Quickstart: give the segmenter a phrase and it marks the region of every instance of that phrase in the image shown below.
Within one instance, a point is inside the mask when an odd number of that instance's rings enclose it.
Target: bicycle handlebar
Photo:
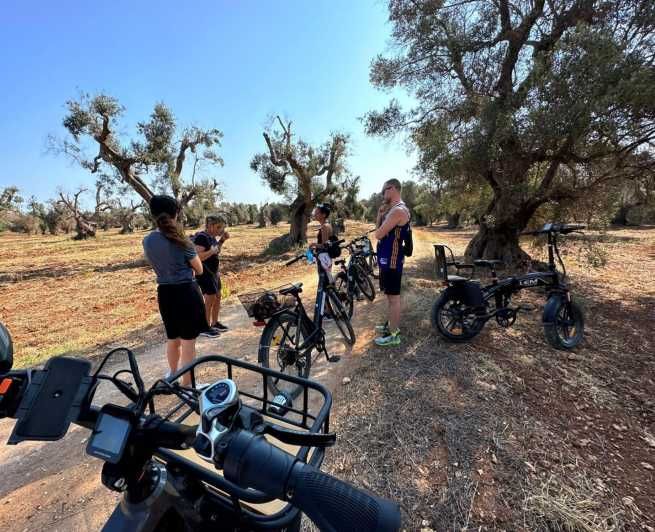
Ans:
[[[222,468],[226,479],[244,489],[251,488],[261,491],[270,497],[288,501],[302,511],[322,530],[341,530],[354,529],[364,531],[396,531],[400,529],[400,510],[396,503],[366,492],[323,472],[291,455],[267,441],[264,437],[240,428],[214,443],[217,468]],[[173,449],[191,448],[196,437],[196,427],[166,421],[158,417],[153,417],[137,429],[139,449],[145,447]],[[93,430],[100,412],[99,408],[90,406],[84,417],[74,422],[85,428]]]
[[[302,259],[306,257],[306,252],[295,257],[284,263],[284,266],[289,266]],[[315,256],[319,253],[325,250],[326,243],[321,245],[315,247],[317,248],[310,247],[308,248]],[[346,241],[343,239],[341,239],[333,243],[335,245],[341,245]]]
[[[576,231],[584,230],[587,226],[580,224],[570,224],[548,223],[538,230],[521,232],[520,235],[525,236],[537,236],[542,234],[555,233],[567,234]]]
[[[218,445],[226,445],[222,460],[225,477],[238,485],[257,489],[279,499],[287,500],[303,512],[322,530],[396,531],[400,529],[400,511],[397,504],[364,491],[322,472],[314,467],[299,460],[260,437],[246,431],[236,431],[229,441]]]

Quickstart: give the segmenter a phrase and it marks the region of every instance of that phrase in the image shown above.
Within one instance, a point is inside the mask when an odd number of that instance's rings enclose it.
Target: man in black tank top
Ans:
[[[400,339],[401,301],[400,297],[403,263],[403,240],[409,229],[410,213],[401,198],[401,183],[396,179],[391,179],[385,182],[382,192],[384,201],[378,212],[377,225],[375,236],[378,241],[377,248],[379,270],[380,290],[386,294],[388,303],[388,319],[385,324],[376,326],[376,330],[380,335],[375,340],[376,344],[382,346],[395,346],[400,345]]]

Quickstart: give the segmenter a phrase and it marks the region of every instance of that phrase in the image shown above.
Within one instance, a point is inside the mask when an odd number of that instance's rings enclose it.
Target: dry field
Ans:
[[[430,243],[447,242],[460,255],[474,233],[467,231],[421,230],[422,251],[408,264],[406,279],[404,346],[390,349],[371,346],[346,373],[352,382],[335,390],[334,427],[342,441],[328,456],[328,469],[401,502],[407,530],[529,530],[582,531],[655,530],[655,234],[653,228],[615,231],[569,238],[563,252],[574,292],[586,312],[586,342],[572,353],[554,350],[545,341],[541,321],[544,296],[528,292],[520,299],[538,306],[537,311],[521,315],[510,330],[489,322],[479,336],[468,344],[451,345],[432,331],[429,311],[439,289],[434,281]],[[542,249],[523,243],[535,258],[545,259]],[[604,267],[590,266],[603,256],[608,260]]]
[[[490,322],[476,339],[466,344],[450,345],[431,330],[429,311],[439,289],[433,277],[432,242],[446,242],[461,255],[473,231],[428,228],[415,230],[415,255],[408,261],[405,279],[405,311],[402,346],[382,349],[372,344],[371,324],[357,328],[358,341],[353,355],[330,368],[329,383],[335,398],[331,419],[339,443],[328,452],[325,467],[331,473],[401,502],[405,530],[527,530],[584,531],[655,530],[655,254],[655,228],[621,230],[570,237],[563,249],[573,291],[586,313],[586,342],[572,353],[556,351],[546,343],[541,323],[542,294],[525,293],[520,300],[538,306],[536,311],[520,315],[515,326],[506,330]],[[100,344],[130,341],[145,343],[163,340],[156,308],[154,276],[141,262],[141,234],[127,236],[110,233],[81,244],[62,237],[0,236],[0,317],[16,336],[19,365],[32,364],[60,352],[91,352]],[[287,231],[284,226],[262,230],[250,227],[231,228],[232,238],[226,245],[222,268],[232,292],[280,284],[300,271],[282,269],[282,259],[262,254],[269,239]],[[544,249],[523,243],[535,258],[544,258]],[[94,511],[81,493],[79,512]],[[46,508],[55,498],[43,495],[37,499]],[[382,310],[382,300],[369,308]],[[366,317],[375,321],[377,310]]]
[[[142,345],[161,336],[154,274],[144,261],[141,243],[146,231],[123,236],[114,231],[99,232],[98,238],[82,242],[72,241],[69,235],[49,236],[30,236],[0,233],[0,319],[6,323],[14,338],[16,346],[16,367],[39,364],[55,354],[92,352],[109,344]],[[226,285],[232,293],[259,286],[272,287],[285,278],[282,257],[272,257],[264,253],[270,240],[289,231],[287,223],[263,229],[252,226],[230,227],[231,239],[224,245],[221,267]],[[347,236],[369,227],[364,224],[350,223]]]

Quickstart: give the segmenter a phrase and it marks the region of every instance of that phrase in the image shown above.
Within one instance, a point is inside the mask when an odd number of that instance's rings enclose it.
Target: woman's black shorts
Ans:
[[[178,338],[189,340],[197,338],[200,333],[208,329],[203,298],[196,281],[187,283],[163,285],[158,285],[158,298],[159,308],[168,339],[174,339]]]

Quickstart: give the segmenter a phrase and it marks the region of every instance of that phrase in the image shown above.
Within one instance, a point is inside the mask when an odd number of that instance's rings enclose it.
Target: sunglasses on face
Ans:
[[[384,187],[382,191],[382,193],[383,193],[392,188],[394,187],[391,185],[388,186]]]

